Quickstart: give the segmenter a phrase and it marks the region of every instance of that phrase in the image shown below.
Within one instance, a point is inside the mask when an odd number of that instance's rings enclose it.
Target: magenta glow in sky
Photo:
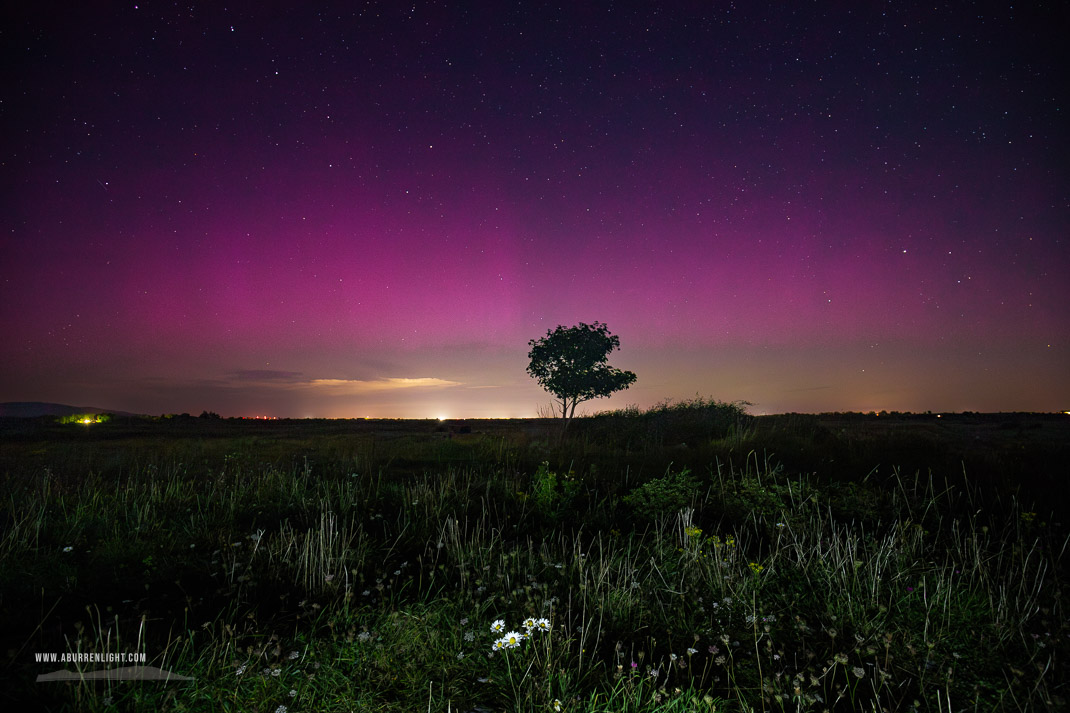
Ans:
[[[551,399],[525,374],[527,342],[560,324],[605,321],[623,344],[610,363],[638,374],[634,387],[587,410],[701,396],[754,402],[753,412],[852,410],[1065,410],[1070,404],[1070,283],[1063,54],[1057,19],[992,2],[962,12],[912,5],[777,10],[694,2],[676,10],[611,6],[560,10],[539,4],[385,3],[361,10],[341,2],[269,12],[127,3],[57,14],[23,10],[3,23],[5,38],[17,53],[4,78],[3,238],[0,244],[0,401],[52,401],[149,413],[215,411],[225,415],[435,417],[530,416]]]

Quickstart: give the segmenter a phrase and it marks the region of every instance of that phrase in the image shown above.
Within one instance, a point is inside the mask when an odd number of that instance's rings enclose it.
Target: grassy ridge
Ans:
[[[751,418],[738,406],[698,401],[577,420],[567,441],[541,422],[235,423],[106,424],[4,433],[0,525],[0,611],[10,686],[0,696],[66,710],[448,711],[1054,710],[1065,703],[1066,616],[1061,603],[1067,533],[1038,503],[1065,448],[1061,421],[910,423],[892,429],[875,419]],[[32,652],[144,652],[149,664],[196,679],[186,683],[120,682],[32,683],[35,676],[64,666],[35,663]],[[517,646],[497,644],[509,632],[518,633]],[[545,617],[549,631],[522,625]]]

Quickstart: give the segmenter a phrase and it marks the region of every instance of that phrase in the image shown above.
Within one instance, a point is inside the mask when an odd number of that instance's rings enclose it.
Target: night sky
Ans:
[[[630,390],[580,407],[587,412],[696,396],[753,402],[752,413],[891,410],[1058,411],[1070,408],[1070,210],[1065,112],[1066,12],[1062,4],[928,3],[795,2],[567,3],[164,3],[129,1],[49,4],[3,12],[3,195],[0,261],[0,401],[50,401],[154,414],[177,412],[304,417],[531,417],[551,400],[526,373],[528,342],[560,324],[601,321],[622,341],[609,363],[639,376]]]

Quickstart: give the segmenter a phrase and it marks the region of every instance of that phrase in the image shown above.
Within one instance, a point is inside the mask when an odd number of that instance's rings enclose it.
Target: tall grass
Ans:
[[[680,416],[667,407],[659,418],[693,419],[681,431],[641,422],[614,443],[587,423],[565,444],[518,436],[412,437],[347,450],[335,441],[329,456],[307,447],[266,459],[246,450],[196,458],[177,451],[169,462],[140,458],[104,474],[78,471],[72,452],[57,453],[64,471],[37,466],[5,472],[2,495],[7,517],[0,541],[0,581],[9,672],[17,683],[3,695],[68,710],[158,709],[163,710],[597,711],[1054,710],[1065,704],[1066,615],[1061,599],[1067,536],[1015,499],[994,504],[979,488],[923,473],[865,471],[849,483],[794,469],[761,450],[737,451],[760,434],[742,419],[722,429],[704,414]],[[38,651],[143,652],[150,664],[195,679],[190,682],[98,681],[34,684],[34,676],[52,669],[32,661]],[[522,621],[547,618],[550,631],[529,631],[514,648],[494,648],[496,622],[523,635]],[[681,465],[680,433],[710,459],[703,468]],[[637,459],[611,460],[637,447]]]

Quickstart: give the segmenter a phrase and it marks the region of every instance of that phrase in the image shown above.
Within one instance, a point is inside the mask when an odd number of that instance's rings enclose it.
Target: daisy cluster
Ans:
[[[498,651],[511,648],[517,648],[523,640],[530,638],[534,631],[545,632],[550,631],[550,623],[548,618],[527,618],[522,624],[525,633],[514,631],[506,631],[505,621],[500,619],[493,622],[490,628],[493,633],[501,634],[503,635],[492,644],[492,651]]]

